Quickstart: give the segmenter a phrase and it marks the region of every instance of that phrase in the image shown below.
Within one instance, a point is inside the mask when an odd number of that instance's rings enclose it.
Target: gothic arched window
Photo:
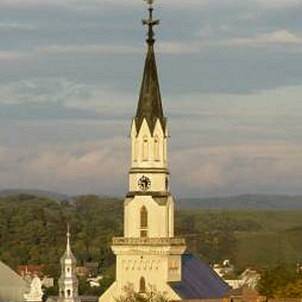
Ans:
[[[142,151],[143,151],[142,153],[143,161],[147,161],[149,158],[149,154],[148,150],[149,152],[148,147],[149,147],[148,144],[148,138],[145,136],[143,139],[143,146]]]
[[[159,147],[159,138],[156,136],[155,135],[154,142],[154,158],[156,161],[160,160]]]
[[[139,287],[139,292],[142,293],[146,293],[146,285],[145,278],[143,277],[140,278]]]

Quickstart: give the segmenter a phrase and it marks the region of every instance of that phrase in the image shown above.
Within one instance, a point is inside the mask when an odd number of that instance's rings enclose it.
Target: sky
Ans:
[[[169,162],[172,191],[178,197],[200,197],[258,193],[263,194],[302,194],[302,4],[301,0],[156,0],[154,15],[162,20],[156,31],[156,52],[165,112],[168,118],[170,135],[169,148]],[[130,155],[129,133],[131,120],[135,112],[145,56],[145,30],[140,21],[147,15],[146,4],[140,0],[0,0],[0,190],[11,188],[40,189],[70,194],[95,194],[121,196],[127,193]]]

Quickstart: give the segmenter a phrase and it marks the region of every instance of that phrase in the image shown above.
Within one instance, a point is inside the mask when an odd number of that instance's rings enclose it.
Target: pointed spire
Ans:
[[[72,259],[72,261],[76,262],[76,260],[73,254],[71,249],[70,238],[71,238],[70,231],[70,226],[68,222],[67,226],[66,239],[66,249],[64,254],[62,258],[60,259],[64,262],[67,259]]]
[[[162,105],[160,89],[158,76],[155,56],[154,49],[154,43],[155,43],[153,27],[159,24],[159,20],[153,20],[153,0],[147,0],[149,7],[149,18],[142,21],[144,25],[148,26],[148,32],[146,41],[148,46],[143,77],[137,110],[135,119],[136,123],[136,128],[138,132],[145,118],[152,134],[154,129],[157,119],[159,119],[164,130],[166,121],[164,115]]]
[[[68,222],[67,226],[67,230],[66,237],[67,238],[66,245],[66,253],[69,254],[71,253],[70,242],[70,226]]]
[[[59,295],[58,302],[81,302],[78,294],[78,280],[76,274],[76,259],[73,254],[71,250],[70,241],[70,227],[67,223],[66,242],[66,249],[64,254],[61,258],[61,275],[58,282],[59,288]]]

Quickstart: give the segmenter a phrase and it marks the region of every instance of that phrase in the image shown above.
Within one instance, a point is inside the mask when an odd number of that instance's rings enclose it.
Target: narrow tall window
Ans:
[[[139,288],[139,292],[142,293],[146,293],[146,285],[145,278],[143,277],[140,278]]]
[[[167,160],[167,142],[165,138],[162,145],[163,159],[165,163]]]
[[[148,144],[148,139],[149,138],[145,137],[143,139],[143,148],[142,152],[143,154],[142,158],[143,156],[143,161],[147,161],[149,159]]]
[[[145,206],[143,206],[140,211],[140,236],[143,237],[147,237],[148,233],[148,212]]]
[[[158,161],[160,160],[159,149],[159,138],[156,136],[155,135],[154,142],[154,158],[157,162]]]
[[[148,214],[147,210],[145,206],[144,205],[141,209],[140,216],[141,217],[140,220],[140,224],[141,228],[147,228],[148,226]]]
[[[137,156],[138,152],[137,147],[138,143],[137,145],[137,140],[136,138],[133,142],[132,147],[133,161],[137,161]]]

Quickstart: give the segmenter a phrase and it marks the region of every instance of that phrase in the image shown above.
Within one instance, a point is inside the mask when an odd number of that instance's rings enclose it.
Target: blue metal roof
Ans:
[[[230,291],[230,287],[219,277],[211,267],[197,258],[190,254],[184,254],[182,257],[182,281],[178,282],[171,282],[170,285],[175,292],[183,299],[212,299],[224,297]]]

